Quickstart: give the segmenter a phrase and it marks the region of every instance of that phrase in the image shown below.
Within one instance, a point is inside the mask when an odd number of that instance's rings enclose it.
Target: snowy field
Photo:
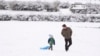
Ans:
[[[83,23],[67,22],[34,22],[32,21],[28,22],[22,21],[24,22],[20,21],[1,21],[0,24],[0,56],[100,56],[100,23]],[[72,38],[73,42],[73,43],[68,52],[67,53],[64,49],[64,42],[65,44],[63,37],[61,35],[62,24],[64,24],[64,23],[72,28],[73,32]],[[51,34],[54,36],[56,43],[55,47],[54,45],[54,49],[53,51],[47,50],[41,50],[40,47],[43,47],[48,45],[47,41],[49,37],[48,35]]]

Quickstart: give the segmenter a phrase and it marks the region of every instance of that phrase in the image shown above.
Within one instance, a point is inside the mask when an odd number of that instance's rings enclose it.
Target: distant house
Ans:
[[[74,13],[78,13],[85,14],[87,12],[87,8],[85,4],[77,3],[71,5],[70,10]]]

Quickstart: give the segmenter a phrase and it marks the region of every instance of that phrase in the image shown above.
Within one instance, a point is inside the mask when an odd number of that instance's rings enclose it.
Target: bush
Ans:
[[[2,1],[0,1],[0,9],[5,10],[7,5],[6,2]]]
[[[7,21],[11,20],[11,16],[7,15],[0,15],[0,21]]]
[[[48,3],[48,2],[44,4],[44,7],[47,12],[55,12],[59,11],[59,7],[58,9],[59,4],[55,3]]]
[[[65,9],[70,7],[70,4],[68,3],[62,3],[58,6],[61,8],[64,8]]]

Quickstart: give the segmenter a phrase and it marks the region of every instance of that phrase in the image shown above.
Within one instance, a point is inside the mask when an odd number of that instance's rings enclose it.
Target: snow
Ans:
[[[25,16],[32,15],[53,15],[57,16],[62,15],[73,15],[73,13],[68,9],[60,9],[59,12],[52,12],[40,11],[39,12],[35,11],[18,11],[6,10],[0,10],[0,15],[8,15],[12,16],[19,15],[27,15]]]
[[[36,22],[32,21],[28,22],[24,21],[0,21],[0,56],[100,56],[100,34],[99,36],[100,30],[100,23],[85,23],[69,22],[38,22],[40,21]],[[73,43],[68,52],[67,53],[64,49],[64,43],[65,45],[64,39],[61,34],[62,24],[66,24],[68,26],[72,28],[73,32],[72,38],[73,42]],[[48,45],[47,40],[49,38],[48,34],[52,34],[54,36],[56,43],[55,47],[54,45],[54,49],[53,51],[47,50],[41,50],[40,47],[43,47]]]
[[[38,22],[30,21],[0,21],[0,56],[100,56],[100,34],[99,36],[100,30],[100,23],[91,23],[87,22],[83,23],[75,22],[42,22],[36,21]],[[42,12],[23,11],[10,11],[4,10],[0,11],[0,15],[6,14],[9,15],[14,15],[18,14],[27,15],[37,14],[48,15],[46,14],[61,15],[72,14],[68,9],[66,10],[62,9],[62,10],[59,11],[61,12],[55,12],[51,13],[46,12],[46,13],[42,11]],[[73,42],[73,43],[68,52],[67,53],[64,49],[65,44],[64,39],[61,34],[62,24],[65,24],[72,28],[73,32],[72,38]],[[51,34],[54,36],[56,43],[55,47],[54,45],[54,49],[53,51],[47,50],[41,50],[40,48],[48,45],[47,41],[49,37],[48,35]],[[84,0],[70,0],[72,2],[77,1],[79,2]],[[87,2],[87,0],[85,0],[83,1]],[[63,1],[67,1],[65,0],[60,0]],[[49,2],[51,1],[53,0],[49,0]],[[6,0],[4,1],[9,1],[7,0]],[[8,0],[10,1],[12,0]],[[41,0],[37,0],[39,1]]]
[[[70,11],[69,7],[68,9],[60,9],[59,11],[59,15],[70,15],[74,14]]]
[[[42,15],[40,14],[45,15],[59,15],[61,13],[59,12],[51,12],[39,11],[40,12],[34,11],[18,11],[6,10],[0,10],[0,15]],[[63,11],[64,11],[64,10],[63,9]],[[67,11],[68,11],[68,10],[67,9]]]

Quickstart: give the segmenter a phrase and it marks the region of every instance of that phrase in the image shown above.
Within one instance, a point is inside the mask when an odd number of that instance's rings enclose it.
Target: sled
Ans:
[[[49,46],[44,46],[46,47],[42,47],[39,49],[43,50],[47,50],[51,47]]]

